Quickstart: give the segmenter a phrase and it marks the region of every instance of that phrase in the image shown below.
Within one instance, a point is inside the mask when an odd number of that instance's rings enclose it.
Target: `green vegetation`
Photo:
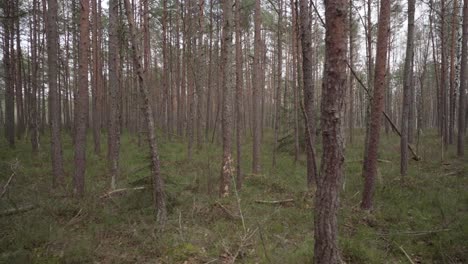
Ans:
[[[304,157],[295,165],[287,147],[283,147],[275,169],[271,168],[271,149],[267,143],[263,149],[263,175],[250,175],[250,151],[244,151],[243,168],[246,173],[244,187],[239,193],[240,205],[245,225],[244,229],[239,210],[239,204],[234,193],[228,198],[219,199],[217,195],[221,160],[221,148],[208,144],[196,152],[192,161],[187,161],[186,146],[182,141],[167,142],[161,139],[160,148],[162,171],[167,187],[169,218],[164,230],[160,231],[154,220],[148,162],[147,146],[138,147],[136,138],[124,133],[121,146],[121,175],[118,181],[119,188],[147,187],[142,190],[130,190],[107,197],[103,196],[109,191],[110,181],[106,173],[106,158],[93,155],[90,141],[88,146],[85,199],[79,200],[70,197],[73,156],[71,141],[65,136],[64,151],[68,185],[66,191],[51,189],[51,181],[48,138],[42,138],[43,145],[37,156],[32,156],[29,141],[19,141],[16,150],[10,150],[4,141],[0,141],[0,185],[4,185],[12,173],[10,166],[17,158],[19,166],[6,194],[0,201],[0,212],[33,204],[34,209],[21,213],[0,217],[0,263],[207,263],[220,263],[235,255],[237,263],[310,263],[313,255],[313,192],[307,190],[305,179],[305,164]],[[467,160],[457,160],[451,148],[442,162],[440,142],[434,134],[424,134],[419,144],[419,154],[423,157],[422,161],[411,161],[408,177],[402,182],[399,175],[399,139],[393,136],[383,136],[375,200],[375,210],[369,214],[359,210],[362,187],[361,169],[362,163],[362,138],[357,138],[353,145],[347,145],[345,180],[343,184],[339,222],[341,250],[346,263],[409,263],[408,257],[415,263],[468,263],[468,193]],[[294,202],[271,204],[256,203],[256,200],[281,200],[294,198]],[[266,133],[265,142],[271,141],[271,135]],[[243,148],[251,150],[248,141]]]

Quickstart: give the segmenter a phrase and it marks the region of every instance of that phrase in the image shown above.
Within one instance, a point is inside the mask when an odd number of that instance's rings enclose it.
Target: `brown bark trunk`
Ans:
[[[260,96],[262,90],[261,83],[261,78],[262,78],[260,61],[261,59],[261,11],[260,0],[255,0],[254,23],[254,52],[253,67],[254,67],[252,76],[253,80],[253,95],[252,110],[253,132],[253,144],[252,167],[252,173],[256,174],[260,173],[261,169],[261,162],[260,158],[261,152],[261,116],[260,109],[261,105]]]
[[[413,107],[411,99],[411,90],[415,88],[412,85],[413,66],[414,48],[414,27],[415,5],[415,0],[408,0],[408,28],[406,50],[406,56],[404,68],[403,93],[402,113],[401,118],[401,127],[400,150],[400,173],[403,177],[407,173],[408,161],[408,151],[407,144],[408,146],[409,126],[409,117],[410,107]]]
[[[97,0],[92,0],[92,23],[93,21],[92,30],[92,55],[93,61],[92,68],[93,72],[92,77],[92,107],[93,135],[94,151],[96,155],[99,155],[101,151],[101,144],[100,140],[101,136],[101,124],[102,116],[101,118],[102,96],[101,97],[102,89],[102,74],[100,64],[101,59],[99,50],[100,50],[98,29],[100,24],[100,18],[97,7]]]
[[[276,167],[276,157],[278,141],[280,126],[280,119],[281,95],[282,73],[282,61],[283,57],[282,52],[282,25],[283,9],[282,11],[283,4],[282,0],[280,0],[278,4],[279,4],[278,14],[277,37],[277,61],[276,76],[277,80],[274,103],[275,104],[274,123],[274,141],[272,163],[272,167]]]
[[[5,99],[5,110],[6,118],[5,135],[11,149],[15,147],[15,121],[14,106],[15,104],[14,99],[15,95],[14,86],[13,73],[11,70],[12,59],[11,48],[11,43],[13,36],[13,9],[11,0],[7,0],[4,4],[5,16],[7,17],[4,21],[4,66],[6,98]]]
[[[317,169],[314,146],[315,142],[314,94],[315,93],[315,89],[312,76],[312,69],[313,65],[312,58],[312,48],[311,21],[310,23],[308,1],[304,0],[300,0],[301,12],[300,11],[301,28],[302,56],[303,83],[304,97],[304,111],[306,116],[305,129],[306,150],[307,158],[307,182],[309,187],[312,187],[313,183],[317,183]]]
[[[232,140],[231,136],[232,124],[232,93],[234,89],[234,79],[232,73],[233,60],[232,37],[233,20],[232,17],[232,4],[230,0],[224,0],[222,4],[223,12],[223,22],[222,45],[222,68],[223,72],[222,85],[223,92],[222,127],[223,151],[223,158],[221,166],[220,193],[220,197],[225,197],[229,195],[229,183],[233,176],[234,171],[233,163],[233,159],[231,154],[232,150]]]
[[[47,25],[47,40],[48,62],[48,75],[49,93],[51,125],[51,153],[52,163],[53,185],[55,186],[58,182],[61,186],[64,182],[64,175],[62,151],[61,135],[60,108],[59,90],[57,86],[57,80],[58,60],[57,56],[58,50],[58,42],[57,15],[57,11],[58,7],[57,0],[48,0]]]
[[[236,36],[235,40],[236,46],[236,81],[235,109],[236,123],[235,121],[236,127],[236,182],[238,190],[242,188],[243,178],[241,167],[241,138],[242,116],[241,110],[242,106],[243,96],[243,68],[241,36],[242,36],[241,23],[240,15],[241,13],[241,0],[236,0],[235,23]]]
[[[151,159],[151,169],[153,184],[153,197],[156,214],[156,218],[159,223],[164,224],[167,218],[166,200],[164,190],[164,182],[160,172],[160,165],[158,149],[154,123],[153,114],[149,100],[149,94],[141,60],[142,55],[138,48],[135,24],[134,20],[133,11],[128,0],[124,0],[127,19],[129,27],[132,50],[133,60],[137,73],[141,96],[143,99],[143,106],[146,124],[148,132],[148,137]]]
[[[458,132],[458,137],[457,152],[459,157],[464,156],[465,127],[466,91],[468,87],[468,0],[464,0],[463,11],[463,24],[462,29],[463,33],[462,40],[461,70],[460,77],[460,86],[459,109]]]
[[[339,194],[341,181],[343,174],[344,155],[343,145],[341,112],[343,108],[346,88],[346,48],[347,20],[347,0],[331,0],[325,2],[326,30],[325,45],[325,59],[324,80],[322,94],[322,108],[321,112],[323,149],[321,169],[321,174],[317,182],[317,190],[315,199],[314,222],[315,241],[314,252],[314,263],[319,264],[340,263],[340,255],[338,247],[338,233],[337,216],[339,204]]]
[[[78,59],[79,63],[78,76],[79,78],[78,83],[78,87],[75,110],[75,170],[73,180],[73,184],[74,194],[80,197],[84,195],[84,188],[86,165],[86,132],[88,120],[88,108],[89,103],[88,88],[88,63],[89,35],[89,0],[81,0],[80,3],[81,8],[80,17],[79,57]]]
[[[378,148],[380,137],[380,132],[382,117],[382,112],[384,107],[384,103],[383,99],[385,86],[385,79],[387,56],[387,49],[388,43],[387,39],[389,30],[390,18],[390,0],[381,0],[377,44],[377,49],[375,69],[374,90],[371,105],[371,109],[369,135],[369,141],[367,155],[364,160],[366,170],[362,171],[365,181],[363,195],[361,206],[362,209],[369,210],[372,208],[372,201],[375,185],[374,181],[377,173],[377,160]]]
[[[120,116],[119,105],[120,76],[119,69],[120,65],[119,58],[119,41],[118,36],[119,26],[118,22],[119,16],[118,7],[119,9],[119,0],[109,0],[109,55],[108,59],[109,75],[109,106],[110,114],[109,112],[108,145],[108,154],[107,152],[109,170],[111,178],[111,189],[116,189],[116,182],[119,175],[119,150],[120,146],[119,117]]]

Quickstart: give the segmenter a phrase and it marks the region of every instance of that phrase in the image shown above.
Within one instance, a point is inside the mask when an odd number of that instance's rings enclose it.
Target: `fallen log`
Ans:
[[[144,186],[138,186],[140,187],[128,188],[123,188],[114,190],[107,193],[99,197],[102,198],[100,199],[111,197],[113,195],[124,192],[137,190],[141,190],[147,188]]]
[[[8,216],[17,214],[26,212],[31,210],[35,208],[35,206],[33,205],[27,205],[22,207],[9,209],[4,211],[0,212],[0,216]]]
[[[269,204],[283,204],[287,203],[294,202],[294,199],[286,199],[284,200],[275,200],[271,201],[265,200],[255,200],[256,203]]]

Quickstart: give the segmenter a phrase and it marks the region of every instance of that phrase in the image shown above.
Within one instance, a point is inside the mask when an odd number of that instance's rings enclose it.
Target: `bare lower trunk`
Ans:
[[[133,61],[137,72],[141,95],[143,99],[143,106],[148,135],[151,159],[151,169],[153,184],[153,197],[156,214],[156,218],[159,223],[164,224],[167,217],[166,200],[164,190],[164,182],[160,172],[160,165],[158,149],[154,123],[153,114],[149,101],[149,94],[146,82],[141,59],[142,55],[138,48],[137,41],[136,31],[133,13],[129,0],[124,0],[127,19],[129,26],[133,57]]]
[[[337,216],[339,204],[339,194],[341,181],[343,174],[344,155],[343,146],[341,113],[344,106],[344,99],[346,88],[346,70],[347,0],[331,0],[325,2],[326,30],[326,38],[324,80],[322,94],[322,106],[321,113],[323,149],[321,169],[321,174],[317,182],[317,189],[315,201],[314,220],[315,243],[314,250],[314,263],[323,264],[340,263],[341,259],[338,247],[338,233]]]
[[[300,16],[301,24],[302,58],[304,101],[304,111],[306,116],[305,121],[306,131],[305,135],[307,160],[307,182],[309,187],[310,187],[317,182],[317,169],[314,146],[315,140],[314,96],[315,90],[312,75],[312,69],[313,65],[312,60],[312,47],[311,24],[309,14],[308,2],[305,0],[300,0],[301,10]]]
[[[80,24],[79,53],[78,87],[75,110],[75,170],[73,180],[73,186],[74,194],[80,197],[84,195],[84,186],[86,166],[86,133],[88,121],[88,74],[89,25],[89,0],[81,0]]]
[[[234,88],[234,81],[232,73],[233,60],[232,37],[233,20],[232,17],[232,4],[230,0],[223,0],[223,16],[224,24],[223,22],[222,47],[222,65],[223,75],[222,84],[223,92],[222,127],[223,149],[223,158],[221,168],[220,191],[220,197],[224,197],[229,195],[229,183],[231,180],[234,172],[233,161],[231,153],[232,149],[232,140],[231,136],[232,124],[232,92]]]
[[[468,87],[468,0],[464,0],[463,11],[463,22],[462,31],[463,31],[461,63],[460,86],[459,109],[458,132],[458,143],[457,150],[458,156],[464,156],[465,117],[466,101],[466,91]]]
[[[385,86],[385,79],[387,56],[387,49],[388,43],[387,39],[390,21],[390,0],[381,0],[377,45],[376,64],[375,69],[374,90],[371,105],[371,110],[369,134],[369,142],[367,151],[367,155],[364,160],[365,168],[366,168],[363,173],[365,180],[362,203],[361,204],[361,209],[370,210],[372,207],[372,201],[374,189],[374,182],[377,172],[377,160],[378,148],[380,137],[380,132],[382,117],[382,112],[384,107],[384,103],[383,99]]]
[[[407,171],[408,163],[408,151],[407,144],[408,146],[409,126],[409,119],[410,107],[412,107],[411,94],[414,89],[412,85],[413,65],[414,47],[413,49],[414,37],[414,22],[415,4],[415,0],[409,0],[408,5],[408,30],[407,37],[406,56],[404,68],[403,98],[401,124],[400,153],[401,153],[400,168],[400,172],[402,176],[406,175]]]
[[[60,105],[59,92],[57,85],[57,67],[58,61],[57,57],[58,49],[58,36],[56,20],[57,22],[57,0],[48,0],[47,29],[47,39],[48,61],[48,75],[49,93],[51,125],[51,156],[52,160],[53,186],[57,183],[61,185],[64,183],[64,176],[61,139],[60,126],[61,128],[60,119],[60,114],[61,112],[59,106]]]

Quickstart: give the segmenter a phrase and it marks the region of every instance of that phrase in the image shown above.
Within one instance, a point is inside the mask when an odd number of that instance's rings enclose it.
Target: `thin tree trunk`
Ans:
[[[48,75],[49,93],[51,124],[51,153],[52,163],[53,185],[60,184],[61,186],[64,182],[64,175],[62,151],[61,135],[60,108],[59,90],[57,86],[57,72],[58,60],[57,56],[58,50],[57,12],[58,7],[57,0],[48,0],[47,25],[47,40],[48,62]]]
[[[252,76],[253,80],[253,95],[252,110],[253,132],[253,144],[252,167],[252,173],[256,174],[260,173],[261,169],[261,124],[261,116],[260,109],[261,105],[260,96],[262,87],[260,87],[261,83],[261,67],[260,63],[261,59],[261,13],[260,0],[255,0],[254,23],[254,56],[253,67],[254,67]]]
[[[225,197],[229,195],[229,183],[232,179],[234,170],[231,152],[232,152],[232,140],[231,136],[232,124],[232,93],[234,89],[234,79],[232,73],[233,59],[232,36],[233,23],[232,14],[232,4],[230,0],[223,0],[222,6],[223,10],[223,16],[222,53],[222,64],[223,76],[222,80],[223,96],[222,122],[223,154],[223,158],[221,166],[220,193],[220,197]]]
[[[463,11],[463,24],[462,29],[463,33],[462,40],[461,70],[460,77],[460,85],[459,108],[458,133],[457,155],[461,157],[464,156],[465,127],[466,91],[468,87],[468,0],[464,0]]]
[[[406,56],[404,68],[403,93],[402,113],[401,118],[401,126],[400,149],[400,173],[403,177],[407,174],[408,160],[408,149],[409,119],[409,115],[410,107],[412,107],[411,94],[410,90],[415,88],[412,85],[413,68],[414,48],[414,27],[415,5],[415,0],[408,0],[408,28],[406,50]]]
[[[119,26],[118,22],[119,16],[118,10],[119,6],[119,0],[109,0],[109,54],[108,58],[109,78],[109,111],[110,109],[109,117],[108,140],[108,163],[111,180],[111,189],[116,189],[116,182],[119,175],[119,151],[120,145],[119,118],[120,114],[119,107],[120,74],[119,69],[120,65],[119,58],[119,42],[118,38],[119,30]]]
[[[124,0],[126,14],[129,26],[130,36],[132,48],[133,61],[136,68],[141,95],[143,99],[143,107],[145,115],[145,119],[148,132],[148,136],[151,158],[151,169],[153,184],[153,197],[156,214],[156,218],[159,223],[164,224],[167,218],[166,200],[164,190],[164,182],[160,172],[160,165],[158,149],[154,123],[153,114],[149,100],[149,94],[141,60],[142,55],[138,48],[135,24],[134,20],[133,11],[128,0]]]
[[[242,35],[240,14],[241,12],[241,0],[236,0],[235,22],[236,38],[235,37],[236,49],[235,55],[236,57],[236,93],[235,98],[236,134],[236,180],[237,188],[239,191],[242,187],[243,179],[241,168],[241,138],[242,116],[241,110],[242,106],[243,96],[243,71],[242,48],[241,39]],[[208,116],[207,121],[208,123]]]
[[[89,99],[88,92],[88,67],[89,31],[89,0],[81,0],[80,3],[81,8],[80,17],[79,57],[78,59],[79,63],[78,76],[79,76],[75,113],[75,171],[73,181],[74,194],[80,197],[84,195],[84,188],[86,165],[86,132],[88,120]]]
[[[315,142],[314,101],[314,97],[315,89],[312,76],[312,70],[313,66],[312,57],[312,39],[311,24],[309,14],[308,0],[301,0],[300,3],[301,9],[300,16],[302,51],[303,88],[304,92],[304,97],[305,127],[306,152],[307,156],[307,182],[309,187],[312,187],[313,183],[317,183],[317,169],[314,146]]]

